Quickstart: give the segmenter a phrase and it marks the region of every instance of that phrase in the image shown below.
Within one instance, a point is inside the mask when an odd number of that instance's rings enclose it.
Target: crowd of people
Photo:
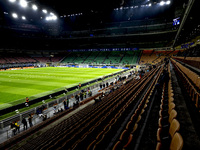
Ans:
[[[23,125],[24,130],[27,130],[28,128],[28,124],[29,122],[29,127],[32,127],[33,125],[32,121],[33,117],[32,114],[29,114],[28,118],[28,122],[27,120],[24,116],[21,122]],[[13,134],[13,135],[17,135],[15,134],[20,133],[20,126],[19,121],[14,121],[10,123],[10,129],[12,130]]]

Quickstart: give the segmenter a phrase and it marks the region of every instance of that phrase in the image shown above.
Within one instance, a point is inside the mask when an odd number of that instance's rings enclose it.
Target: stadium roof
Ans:
[[[168,19],[168,22],[172,22],[173,19],[179,17],[183,19],[185,11],[188,6],[189,0],[107,0],[74,0],[70,1],[62,0],[7,0],[0,2],[0,15],[1,25],[0,32],[5,38],[5,43],[0,46],[13,48],[22,47],[26,48],[30,45],[37,46],[43,48],[54,48],[58,47],[62,49],[68,47],[82,48],[89,47],[87,48],[103,47],[121,46],[134,46],[145,47],[144,44],[154,43],[159,43],[161,48],[163,45],[172,46],[172,40],[176,38],[174,45],[183,42],[181,37],[185,37],[192,30],[198,27],[199,21],[197,13],[199,4],[199,0],[192,0],[196,2],[192,7],[191,11],[183,24],[179,34],[176,34],[179,27],[174,32],[173,30],[168,33],[164,31],[158,33],[159,35],[153,35],[147,32],[144,34],[139,32],[132,34],[116,35],[114,28],[108,30],[112,32],[105,36],[93,34],[94,29],[98,29],[94,33],[104,32],[107,33],[107,23],[111,26],[113,25],[108,23],[124,21],[122,22],[129,22],[139,20],[144,20],[143,25],[146,20],[150,22],[152,18],[160,18]],[[100,25],[106,30],[95,28]],[[152,39],[162,40],[153,42]],[[83,34],[88,36],[83,38]],[[119,24],[118,29],[121,29]],[[125,27],[126,31],[129,28]],[[145,43],[141,40],[146,40]],[[162,42],[165,44],[160,44]]]

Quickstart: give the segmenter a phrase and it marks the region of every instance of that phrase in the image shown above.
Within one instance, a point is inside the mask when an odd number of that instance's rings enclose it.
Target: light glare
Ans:
[[[15,0],[9,0],[9,2],[13,3],[17,1]]]
[[[13,13],[12,16],[14,18],[18,18],[18,15],[15,13]]]
[[[33,3],[32,8],[33,10],[37,10],[39,8],[34,4]]]
[[[46,15],[47,11],[46,9],[45,9],[42,10]]]
[[[161,1],[160,4],[162,6],[166,3],[163,1]]]
[[[24,16],[22,16],[22,20],[26,20],[26,17]]]
[[[27,3],[25,0],[20,0],[20,3],[21,7],[25,7],[23,8],[27,7],[28,4]]]
[[[172,2],[169,0],[165,3],[168,5]]]

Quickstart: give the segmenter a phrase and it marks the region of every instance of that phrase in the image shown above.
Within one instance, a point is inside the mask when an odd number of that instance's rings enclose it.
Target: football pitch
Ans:
[[[33,99],[39,97],[67,88],[78,85],[80,83],[84,83],[99,77],[120,71],[122,69],[113,69],[91,68],[75,68],[55,67],[48,67],[44,68],[39,68],[19,70],[0,71],[0,109],[6,108],[16,104],[17,103],[21,102],[25,102],[25,97],[30,97],[28,98]]]

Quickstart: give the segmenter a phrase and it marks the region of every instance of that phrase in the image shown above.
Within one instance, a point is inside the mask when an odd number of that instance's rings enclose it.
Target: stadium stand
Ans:
[[[46,14],[44,10],[28,13],[30,5],[26,11],[20,11],[15,1],[0,2],[0,32],[2,36],[0,47],[0,69],[6,77],[8,73],[5,70],[52,66],[57,67],[77,67],[112,68],[133,69],[124,77],[118,76],[106,87],[102,77],[92,82],[97,90],[95,95],[88,97],[79,103],[75,103],[68,109],[58,113],[52,108],[61,104],[64,97],[57,98],[43,105],[51,112],[55,111],[53,116],[32,127],[15,135],[10,134],[13,130],[6,128],[13,118],[21,123],[22,118],[29,113],[36,117],[36,107],[32,108],[23,114],[15,109],[17,105],[13,106],[11,111],[16,111],[17,115],[5,119],[5,124],[0,120],[0,135],[5,136],[4,142],[0,143],[0,149],[31,150],[62,150],[69,149],[78,150],[82,149],[93,150],[154,150],[198,150],[200,146],[200,41],[199,35],[200,31],[199,12],[200,1],[191,0],[173,1],[168,0],[162,1],[152,0],[144,1],[140,0],[100,1],[96,2],[75,0],[65,5],[64,1],[50,1],[37,0],[45,5],[53,7],[58,16],[48,10]],[[70,98],[74,99],[75,95],[80,96],[77,86],[72,87],[76,92],[70,94]],[[21,14],[10,14],[14,7]],[[66,89],[58,92],[65,95]],[[42,97],[36,99],[41,103]],[[6,90],[11,85],[6,85]],[[24,103],[19,104],[24,107]],[[42,118],[33,118],[37,120]]]
[[[88,57],[87,57],[83,63],[86,64],[92,64],[95,60],[97,57],[99,52],[93,51],[91,52],[90,53]]]

